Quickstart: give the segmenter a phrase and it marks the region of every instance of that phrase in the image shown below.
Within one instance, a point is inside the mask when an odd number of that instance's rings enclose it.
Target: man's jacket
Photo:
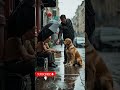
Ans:
[[[73,42],[74,36],[74,31],[72,23],[70,19],[67,19],[66,24],[61,23],[59,27],[59,31],[60,29],[58,37],[59,39],[62,34],[63,32],[63,39],[70,38]]]

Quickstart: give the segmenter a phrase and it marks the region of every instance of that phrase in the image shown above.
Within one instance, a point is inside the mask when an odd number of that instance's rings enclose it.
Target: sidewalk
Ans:
[[[37,78],[36,83],[36,90],[85,90],[84,85],[85,87],[85,67],[83,66],[82,68],[76,67],[68,67],[64,66],[63,62],[64,60],[64,46],[60,47],[62,46],[58,45],[54,47],[52,47],[62,52],[62,57],[58,58],[55,58],[56,61],[55,62],[58,66],[57,68],[51,69],[53,68],[48,68],[49,71],[54,71],[58,74],[53,78],[47,78],[47,80],[43,80],[45,79],[42,77]],[[84,50],[85,49],[81,48],[77,50],[80,52],[80,53],[84,62],[85,59]]]

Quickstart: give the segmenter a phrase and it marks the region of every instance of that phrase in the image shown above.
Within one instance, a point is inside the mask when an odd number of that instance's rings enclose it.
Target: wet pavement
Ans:
[[[62,52],[62,56],[59,58],[55,58],[55,63],[59,66],[55,68],[48,68],[48,71],[54,71],[56,72],[56,76],[54,77],[48,77],[46,81],[43,77],[40,77],[36,78],[36,90],[85,90],[85,67],[84,65],[86,64],[82,65],[84,66],[82,67],[75,66],[77,67],[70,66],[66,66],[63,64],[64,58],[64,46],[60,47],[62,46],[58,45],[54,47],[52,47]],[[80,53],[83,60],[83,63],[85,60],[85,52],[84,48],[78,48],[79,53]],[[40,68],[39,67],[38,71],[44,70]]]
[[[120,57],[120,52],[116,51],[112,50],[114,51],[104,50],[106,51],[100,52],[99,53],[103,59],[107,66],[109,70],[112,74],[113,80],[114,80],[114,84],[116,89],[114,90],[119,90],[120,88],[120,59],[119,61]]]

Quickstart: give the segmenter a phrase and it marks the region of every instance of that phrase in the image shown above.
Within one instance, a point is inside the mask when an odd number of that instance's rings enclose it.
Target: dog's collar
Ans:
[[[70,46],[66,48],[68,49],[74,48],[74,45],[70,45]]]
[[[73,45],[71,46],[70,47],[70,48],[74,48],[74,45]]]

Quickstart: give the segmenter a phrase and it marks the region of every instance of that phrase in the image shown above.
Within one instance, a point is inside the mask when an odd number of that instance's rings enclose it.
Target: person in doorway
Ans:
[[[63,33],[63,40],[67,39],[65,38],[70,38],[72,41],[73,42],[75,36],[74,35],[74,31],[72,23],[70,19],[67,19],[65,15],[61,15],[60,17],[61,23],[59,27],[59,32],[58,36],[57,45],[59,43],[62,35]],[[64,48],[64,64],[66,64],[67,60],[66,50],[65,52],[66,45]]]
[[[6,37],[7,39],[5,45],[5,57],[4,64],[5,62],[6,71],[20,74],[24,76],[30,74],[31,82],[31,90],[35,90],[35,69],[36,59],[35,55],[30,55],[27,51],[24,45],[24,41],[29,40],[35,37],[35,28],[34,30],[35,25],[34,20],[35,22],[35,16],[34,11],[35,13],[35,9],[32,4],[30,6],[31,0],[27,3],[24,3],[20,4],[20,7],[13,11],[15,13],[12,13],[9,17],[7,21],[6,27],[7,37]],[[22,36],[24,35],[25,37]]]
[[[18,73],[24,76],[25,75],[30,74],[31,80],[31,86],[32,90],[36,90],[33,88],[35,88],[34,85],[35,87],[35,82],[34,78],[35,78],[34,74],[35,70],[35,57],[36,59],[34,52],[30,52],[32,53],[28,52],[30,51],[30,48],[25,45],[28,45],[28,40],[29,40],[35,36],[34,33],[34,29],[32,30],[27,31],[24,35],[25,36],[21,38],[17,37],[12,37],[8,38],[7,42],[6,43],[5,58],[4,62],[6,67],[6,71],[7,70],[10,72]],[[25,37],[26,36],[28,37]]]

